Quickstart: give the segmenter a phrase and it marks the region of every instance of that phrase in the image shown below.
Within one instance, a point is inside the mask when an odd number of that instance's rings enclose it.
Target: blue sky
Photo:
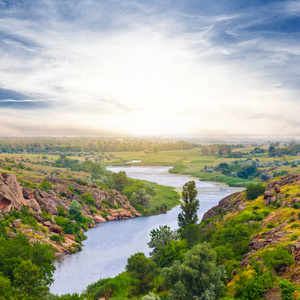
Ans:
[[[260,134],[299,135],[300,87],[300,1],[178,1],[126,1],[72,0],[30,0],[8,1],[0,0],[0,129],[2,135],[130,135],[186,135]]]

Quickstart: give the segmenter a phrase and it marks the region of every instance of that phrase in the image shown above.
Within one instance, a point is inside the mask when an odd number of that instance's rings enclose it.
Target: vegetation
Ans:
[[[197,211],[199,208],[200,204],[198,199],[196,199],[198,193],[195,186],[195,181],[188,181],[183,187],[182,195],[182,199],[184,203],[181,206],[182,211],[178,216],[178,223],[179,227],[183,229],[187,226],[194,224],[198,221]]]

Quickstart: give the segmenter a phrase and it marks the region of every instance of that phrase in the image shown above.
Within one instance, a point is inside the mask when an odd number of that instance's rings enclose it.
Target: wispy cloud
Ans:
[[[17,121],[22,110],[27,109],[32,123],[39,127],[49,115],[56,126],[47,123],[44,133],[56,132],[55,126],[66,128],[76,127],[79,122],[87,133],[91,130],[102,133],[108,131],[147,134],[187,133],[224,130],[234,133],[287,133],[298,129],[298,117],[294,112],[299,111],[300,63],[299,58],[300,50],[300,22],[296,17],[299,10],[299,1],[253,1],[247,3],[243,1],[211,1],[205,4],[200,1],[159,1],[144,2],[131,0],[121,1],[72,0],[18,1],[2,1],[0,3],[0,97],[0,125],[5,129]],[[35,132],[31,125],[24,121],[24,127],[11,127],[11,132]],[[16,95],[1,98],[5,90]]]

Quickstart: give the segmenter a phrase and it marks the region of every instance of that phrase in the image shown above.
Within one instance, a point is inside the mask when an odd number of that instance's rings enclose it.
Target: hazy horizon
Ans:
[[[295,137],[299,136],[300,87],[299,40],[300,24],[300,1],[208,1],[166,1],[158,0],[147,2],[131,0],[119,1],[87,0],[46,0],[40,1],[0,0],[0,136],[159,136],[210,137],[258,135]]]

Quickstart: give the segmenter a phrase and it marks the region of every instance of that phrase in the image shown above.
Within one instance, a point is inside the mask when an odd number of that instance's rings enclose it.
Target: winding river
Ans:
[[[72,255],[65,256],[63,260],[56,263],[56,270],[54,274],[54,282],[51,286],[51,292],[59,295],[67,293],[80,293],[90,284],[102,278],[114,277],[123,271],[129,257],[136,252],[144,252],[148,257],[150,250],[147,245],[150,239],[149,233],[153,229],[161,225],[168,225],[173,229],[177,229],[177,217],[180,211],[180,207],[178,206],[164,214],[119,221],[104,223],[93,229],[89,230],[86,234],[88,238],[83,242],[84,246],[82,251]],[[167,173],[170,167],[158,166],[125,166],[123,167],[108,167],[107,169],[116,172],[123,170],[127,173],[128,177],[146,180],[163,185],[181,189],[184,184],[192,178],[188,176]],[[224,197],[241,189],[225,186],[227,185],[210,182],[202,182],[195,179],[200,207],[198,214],[200,220],[205,212],[217,204]]]

